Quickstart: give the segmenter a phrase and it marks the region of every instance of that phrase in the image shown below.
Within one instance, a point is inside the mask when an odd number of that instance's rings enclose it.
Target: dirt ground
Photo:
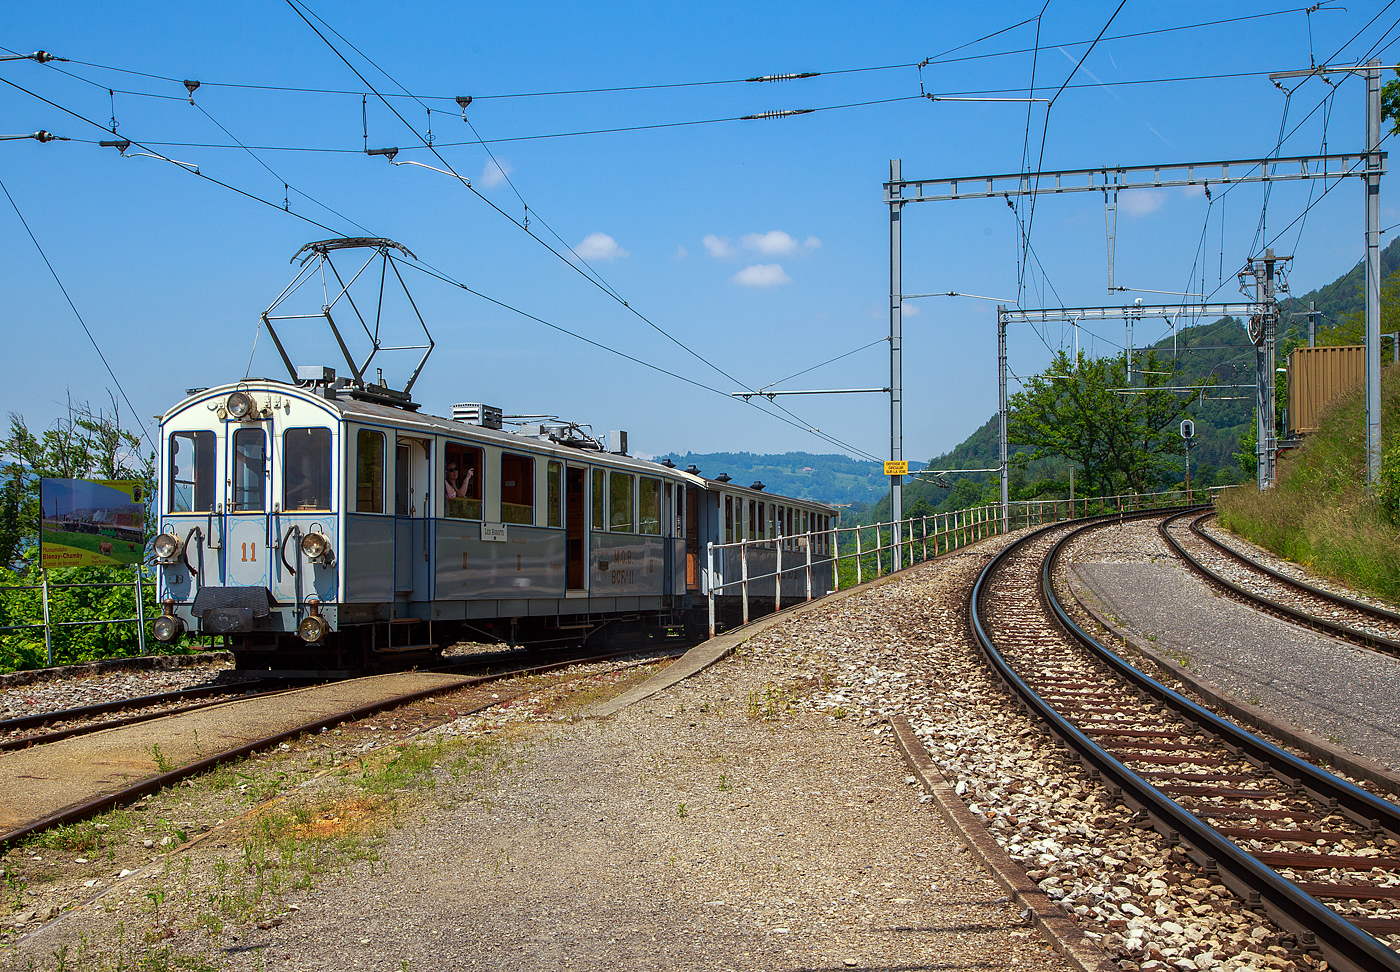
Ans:
[[[741,650],[709,670],[606,721],[581,720],[576,714],[653,673],[654,667],[506,683],[441,698],[301,740],[82,825],[44,835],[4,857],[5,969],[614,969],[1064,969],[1065,964],[1020,917],[929,805],[880,727],[838,710],[814,712],[798,701],[843,683],[826,655]],[[477,715],[464,714],[493,695],[506,703]]]

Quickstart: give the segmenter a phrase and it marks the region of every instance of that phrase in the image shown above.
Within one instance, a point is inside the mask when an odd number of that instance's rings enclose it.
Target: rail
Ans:
[[[783,605],[782,577],[801,571],[805,574],[805,601],[841,590],[843,561],[855,586],[879,577],[923,563],[989,537],[1066,520],[1188,505],[1196,500],[1211,502],[1217,493],[1228,486],[1068,499],[1010,501],[906,518],[900,520],[767,537],[753,537],[725,543],[708,543],[706,584],[709,636],[716,636],[718,625],[716,597],[737,588],[743,625],[753,616],[751,587],[773,585],[773,593],[756,595],[762,602],[771,600],[773,613]],[[757,575],[750,572],[752,552],[775,551],[775,568]],[[726,579],[722,561],[724,551],[738,551],[738,579]],[[830,591],[814,571],[829,569],[831,582]],[[784,567],[784,552],[797,553],[797,564]],[[722,566],[716,571],[717,552]]]
[[[1264,865],[1115,758],[1065,718],[1020,677],[997,649],[981,613],[994,573],[1042,531],[1036,531],[1004,549],[979,574],[968,603],[968,621],[979,648],[998,676],[1067,748],[1144,815],[1148,823],[1171,842],[1178,843],[1195,862],[1245,900],[1261,905],[1286,929],[1313,939],[1333,966],[1353,970],[1400,969],[1400,959],[1389,948]],[[1071,637],[1121,677],[1178,712],[1189,723],[1225,740],[1228,746],[1283,781],[1292,783],[1322,803],[1373,829],[1393,833],[1400,825],[1400,809],[1290,754],[1218,716],[1139,671],[1083,630],[1056,598],[1051,580],[1058,558],[1068,542],[1096,522],[1091,521],[1059,539],[1043,559],[1038,572],[1040,589],[1054,618]]]

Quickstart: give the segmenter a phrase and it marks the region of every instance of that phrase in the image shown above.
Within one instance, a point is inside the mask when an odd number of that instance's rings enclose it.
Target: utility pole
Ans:
[[[1000,497],[1002,515],[1002,533],[1009,532],[1008,436],[1007,379],[1008,362],[1007,355],[1007,329],[1005,305],[998,305],[998,375],[999,431]]]
[[[1249,267],[1240,274],[1241,283],[1247,277],[1253,277],[1254,295],[1259,310],[1248,319],[1249,335],[1256,348],[1256,460],[1257,487],[1262,491],[1273,486],[1276,480],[1277,440],[1275,413],[1275,350],[1278,316],[1276,294],[1276,264],[1292,257],[1276,257],[1272,248],[1266,248],[1263,258],[1251,261]]]
[[[895,462],[902,461],[902,275],[901,216],[903,205],[901,189],[901,159],[891,159],[890,164],[889,218],[890,222],[890,397],[891,407],[890,430],[890,459]],[[890,478],[891,519],[896,524],[902,519],[902,476],[893,474]],[[902,563],[900,530],[896,525],[893,536],[895,563]]]
[[[1380,151],[1382,121],[1381,112],[1381,60],[1371,60],[1365,68],[1367,90],[1366,113],[1366,272],[1365,276],[1366,322],[1366,405],[1367,495],[1373,495],[1381,475],[1381,413],[1380,260],[1379,193],[1384,161]]]
[[[1308,315],[1308,343],[1310,348],[1315,347],[1316,331],[1316,320],[1318,313],[1316,309],[1315,301],[1310,301]]]

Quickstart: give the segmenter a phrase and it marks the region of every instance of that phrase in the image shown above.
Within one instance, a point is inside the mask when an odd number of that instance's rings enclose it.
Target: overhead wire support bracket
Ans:
[[[824,389],[802,390],[768,390],[762,389],[751,392],[730,392],[731,397],[741,398],[747,401],[754,397],[762,397],[771,400],[778,396],[797,395],[852,394],[878,393],[883,395],[891,392],[889,387],[878,388]]]
[[[1111,192],[1131,189],[1164,188],[1245,183],[1283,182],[1365,176],[1370,153],[1362,152],[1129,166],[1107,166],[1095,168],[1055,170],[891,182],[884,183],[886,204],[1084,192]],[[1387,153],[1380,153],[1380,170],[1383,175]]]
[[[4,135],[0,135],[0,141],[32,139],[42,143],[58,140],[72,140],[68,137],[64,136],[55,135],[45,130],[40,130],[36,132],[24,134]]]

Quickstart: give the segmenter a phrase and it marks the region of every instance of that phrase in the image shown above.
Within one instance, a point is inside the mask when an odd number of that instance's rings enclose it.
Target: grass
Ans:
[[[1222,492],[1218,502],[1221,524],[1279,556],[1302,565],[1316,573],[1392,600],[1400,600],[1400,427],[1400,370],[1392,366],[1383,369],[1382,390],[1383,474],[1377,502],[1365,497],[1365,417],[1364,388],[1360,386],[1334,400],[1322,416],[1319,427],[1296,452],[1280,454],[1277,488],[1261,493],[1247,486]]]

